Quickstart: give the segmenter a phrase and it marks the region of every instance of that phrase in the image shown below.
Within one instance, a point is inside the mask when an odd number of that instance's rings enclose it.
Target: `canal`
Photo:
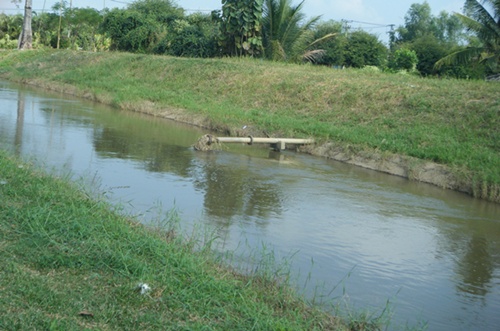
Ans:
[[[428,323],[428,330],[500,330],[500,205],[478,200],[466,195],[333,161],[286,151],[280,154],[259,146],[232,145],[215,152],[197,152],[191,147],[205,131],[183,124],[114,109],[80,100],[0,81],[0,146],[37,163],[56,173],[70,175],[81,185],[101,192],[123,212],[133,214],[146,224],[175,210],[180,216],[180,226],[186,234],[200,228],[213,230],[220,254],[230,253],[235,264],[255,269],[254,260],[270,260],[285,265],[293,285],[310,300],[324,305],[339,304],[341,309],[353,313],[366,310],[377,316],[386,308],[390,309],[391,321],[389,329],[397,330]]]

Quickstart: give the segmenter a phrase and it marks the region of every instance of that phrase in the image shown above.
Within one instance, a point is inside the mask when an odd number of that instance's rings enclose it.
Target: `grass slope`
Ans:
[[[0,151],[0,292],[0,330],[327,330],[345,330],[337,319],[318,310],[310,309],[287,289],[261,277],[245,277],[239,276],[215,263],[209,251],[193,251],[192,246],[163,232],[155,231],[136,224],[110,211],[110,206],[101,201],[92,199],[62,179],[49,176]],[[152,289],[143,296],[136,289],[138,282],[146,282]]]
[[[281,64],[249,59],[193,59],[118,53],[89,53],[66,51],[43,50],[26,52],[0,52],[0,76],[10,79],[68,91],[119,107],[159,114],[166,109],[176,108],[207,119],[206,126],[223,127],[233,132],[245,125],[264,131],[291,137],[312,137],[346,146],[414,157],[447,165],[464,180],[483,186],[483,196],[500,202],[500,84],[479,81],[424,79],[407,75],[388,74],[366,70],[333,70],[329,68]]]

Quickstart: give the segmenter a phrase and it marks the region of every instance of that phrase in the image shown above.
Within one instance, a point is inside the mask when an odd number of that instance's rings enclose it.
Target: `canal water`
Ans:
[[[215,229],[219,251],[233,253],[233,261],[252,267],[251,259],[274,259],[289,266],[291,280],[300,292],[316,302],[340,304],[341,310],[353,313],[366,310],[375,317],[388,307],[391,318],[389,329],[398,330],[410,326],[427,325],[429,330],[500,330],[500,205],[474,199],[462,194],[324,159],[290,152],[276,153],[258,146],[225,146],[221,151],[205,153],[190,148],[205,131],[170,121],[117,110],[65,96],[52,94],[0,81],[0,146],[56,171],[71,174],[81,182],[91,183],[125,211],[134,214],[145,223],[149,222],[161,211],[177,210],[182,220],[180,226],[188,231],[199,227]]]

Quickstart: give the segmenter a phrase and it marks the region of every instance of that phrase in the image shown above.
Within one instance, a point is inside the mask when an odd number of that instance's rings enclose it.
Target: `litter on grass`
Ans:
[[[137,288],[140,292],[141,296],[142,295],[146,294],[151,291],[151,289],[149,285],[145,283],[139,283],[137,287]]]

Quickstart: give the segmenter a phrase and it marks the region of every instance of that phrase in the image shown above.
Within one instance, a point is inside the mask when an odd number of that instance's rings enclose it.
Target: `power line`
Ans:
[[[381,27],[385,27],[389,25],[386,24],[374,23],[359,21],[353,20],[345,20],[351,23],[357,23],[361,24],[377,26]]]
[[[193,12],[211,12],[214,10],[204,9],[184,9],[183,7],[184,11]]]
[[[110,1],[115,2],[123,4],[131,4],[131,2],[120,1],[116,0],[112,0]]]
[[[380,28],[391,27],[395,25],[393,24],[389,24],[373,23],[361,21],[351,20],[344,19],[341,21],[348,23],[356,23],[361,24],[375,26],[371,28]]]

